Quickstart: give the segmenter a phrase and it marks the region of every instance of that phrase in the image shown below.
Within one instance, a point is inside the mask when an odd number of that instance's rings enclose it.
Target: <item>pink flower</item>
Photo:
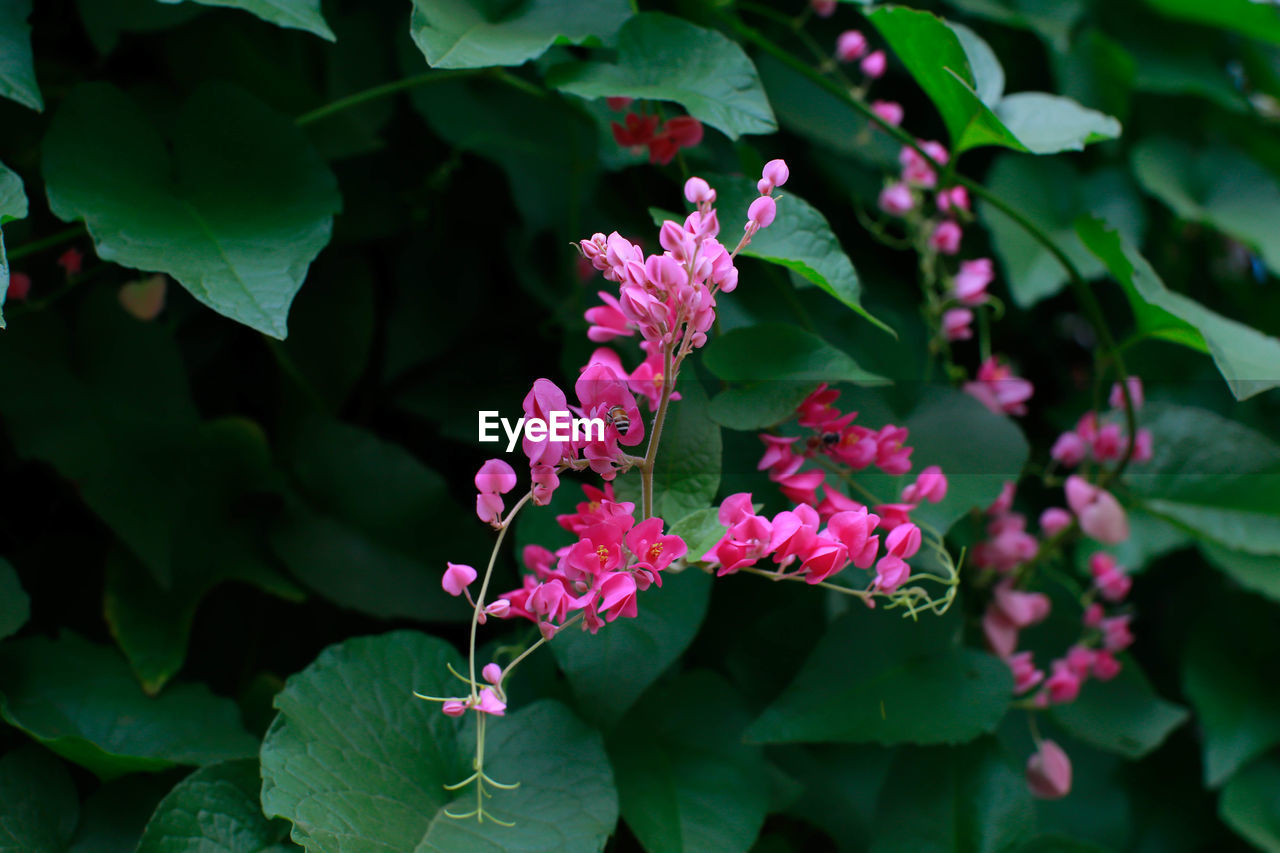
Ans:
[[[1105,600],[1113,603],[1123,600],[1131,589],[1132,581],[1120,566],[1116,562],[1113,556],[1105,552],[1095,552],[1090,558],[1090,570],[1100,594]]]
[[[1016,491],[1016,484],[1012,481],[1006,481],[1002,486],[1001,492],[996,499],[985,511],[987,515],[997,516],[1005,514],[1011,511]]]
[[[1075,467],[1083,461],[1087,453],[1087,446],[1084,440],[1075,432],[1069,431],[1061,434],[1055,442],[1050,451],[1050,457],[1067,467]]]
[[[616,143],[623,148],[638,148],[649,144],[653,137],[659,121],[658,116],[643,116],[637,113],[629,112],[624,116],[623,123],[611,122],[611,130]]]
[[[933,168],[923,156],[912,147],[903,147],[900,152],[899,159],[902,168],[902,178],[908,184],[930,189],[936,186],[937,178],[936,173]]]
[[[882,51],[878,50],[869,54],[861,60],[860,67],[863,73],[868,77],[872,79],[877,79],[883,75],[887,66],[887,59],[886,54]]]
[[[1142,408],[1144,401],[1144,391],[1141,379],[1136,376],[1128,376],[1127,383],[1130,397],[1135,411]],[[1125,406],[1124,395],[1121,385],[1117,381],[1111,388],[1108,401],[1111,408],[1124,411]]]
[[[447,563],[447,568],[442,579],[442,587],[450,595],[456,597],[462,595],[466,588],[477,578],[477,572],[473,567],[462,564]]]
[[[480,691],[479,700],[476,706],[477,711],[496,716],[501,716],[505,715],[506,703],[500,700],[494,690],[490,687],[485,687]]]
[[[848,30],[843,32],[838,36],[836,44],[836,58],[841,62],[853,62],[863,57],[866,53],[868,46],[865,36],[856,30]]]
[[[794,503],[800,503],[816,506],[818,502],[817,493],[817,488],[823,484],[825,477],[825,472],[821,470],[810,470],[788,475],[777,480],[781,492]]]
[[[1072,782],[1072,767],[1066,754],[1057,744],[1050,740],[1041,740],[1037,752],[1029,757],[1026,769],[1026,779],[1032,794],[1040,799],[1059,799],[1066,796],[1070,791]]]
[[[993,603],[1011,624],[1019,628],[1026,628],[1039,623],[1049,615],[1051,605],[1049,599],[1045,594],[1027,592],[1014,589],[1012,580],[1004,580],[995,588]]]
[[[602,613],[607,613],[606,621],[611,622],[619,617],[634,618],[638,613],[636,602],[637,585],[634,577],[628,572],[614,572],[605,579],[600,588],[601,600],[598,610]]]
[[[748,223],[745,230],[751,230],[768,227],[774,221],[776,214],[776,203],[771,196],[760,196],[751,203],[748,210]]]
[[[877,448],[876,465],[884,472],[893,475],[907,474],[911,467],[910,457],[914,449],[905,444],[909,434],[907,428],[887,425],[880,429],[876,435]]]
[[[790,565],[797,557],[808,552],[811,547],[811,541],[817,534],[819,519],[816,511],[812,507],[802,504],[794,510],[785,510],[776,514],[770,523],[770,536],[766,551],[773,555],[774,562],[783,567]]]
[[[886,593],[892,593],[908,579],[910,572],[910,566],[901,558],[887,553],[876,564],[876,576],[872,586],[876,589]]]
[[[895,126],[900,125],[904,117],[904,111],[902,106],[898,103],[890,101],[876,100],[871,103],[871,108],[873,112],[888,124]]]
[[[929,246],[942,254],[953,255],[957,253],[959,249],[963,233],[960,225],[951,220],[944,220],[937,225],[929,238]]]
[[[504,503],[500,495],[492,493],[482,493],[477,494],[476,503],[476,513],[478,518],[485,523],[496,526],[500,526],[504,507]]]
[[[953,287],[956,298],[966,305],[979,305],[987,299],[986,289],[994,279],[994,271],[992,263],[989,257],[961,262],[960,268],[953,281]]]
[[[789,169],[785,161],[781,159],[773,159],[766,163],[762,170],[762,181],[767,182],[770,189],[784,185],[789,178]],[[761,189],[762,194],[766,191]]]
[[[1150,431],[1146,429],[1138,429],[1131,458],[1133,462],[1140,463],[1149,462],[1152,457],[1152,435]]]
[[[459,699],[449,699],[442,704],[442,712],[446,715],[452,717],[459,717],[465,714],[468,706],[465,702]]]
[[[1104,647],[1107,651],[1116,652],[1122,651],[1132,645],[1134,639],[1130,627],[1131,616],[1126,615],[1116,617],[1106,618],[1101,621],[1100,627],[1103,634]]]
[[[984,613],[982,621],[982,629],[989,648],[999,657],[1006,658],[1012,655],[1017,646],[1018,628],[1010,622],[999,609],[994,606],[988,606]]]
[[[1084,609],[1082,616],[1082,623],[1085,627],[1092,628],[1100,628],[1104,617],[1104,610],[1101,604],[1093,602]]]
[[[1066,481],[1065,492],[1068,504],[1079,520],[1082,531],[1087,535],[1105,544],[1118,544],[1128,539],[1129,531],[1127,517],[1123,509],[1112,494],[1089,483],[1078,475],[1073,475]]]
[[[958,308],[945,310],[942,319],[942,328],[947,340],[952,342],[971,339],[973,335],[971,325],[974,318],[973,312],[968,309]]]
[[[881,210],[892,216],[904,216],[913,209],[916,201],[908,185],[901,182],[896,182],[885,187],[879,195],[878,204]]]
[[[633,102],[633,98],[623,96],[607,97],[606,102],[610,110],[617,112],[623,110]]]
[[[921,530],[914,524],[909,523],[896,526],[885,538],[885,548],[887,553],[902,559],[909,559],[917,554],[922,544]]]
[[[638,524],[626,535],[625,542],[638,561],[636,568],[644,571],[649,578],[661,585],[661,581],[658,573],[670,566],[673,561],[685,555],[688,546],[680,536],[662,534],[663,522],[662,518],[652,517]]]
[[[538,465],[531,468],[531,488],[533,502],[539,506],[547,506],[559,484],[559,478],[555,468],[544,465]]]
[[[500,459],[495,458],[487,461],[483,464],[475,476],[474,481],[476,487],[479,492],[489,494],[510,492],[517,485],[517,478],[513,468],[506,462]]]
[[[829,17],[834,14],[837,7],[838,0],[810,0],[810,7],[818,17],[825,18]]]
[[[1068,511],[1059,507],[1052,507],[1045,510],[1040,516],[1039,523],[1041,530],[1046,537],[1053,537],[1071,525],[1073,519]]]
[[[1078,674],[1074,672],[1065,660],[1058,659],[1051,663],[1051,674],[1045,682],[1045,689],[1048,694],[1050,702],[1054,704],[1063,704],[1073,702],[1078,696],[1083,680]]]
[[[605,342],[620,336],[633,336],[634,332],[620,306],[617,298],[604,291],[599,291],[598,296],[604,304],[590,308],[583,315],[590,325],[587,335],[592,342]]]
[[[1065,659],[1068,667],[1083,680],[1088,678],[1094,664],[1097,652],[1085,646],[1076,644],[1069,649]]]
[[[956,209],[968,212],[971,208],[967,189],[962,186],[955,186],[938,192],[936,199],[936,204],[940,211],[947,212]]]
[[[875,505],[875,511],[880,517],[880,527],[887,531],[895,529],[910,522],[910,514],[917,506],[913,503],[896,503]]]
[[[500,682],[502,674],[502,668],[497,664],[491,662],[483,667],[482,672],[482,677],[491,684],[497,685]]]
[[[688,178],[684,186],[684,195],[689,202],[695,204],[709,204],[714,203],[716,196],[715,190],[711,188],[707,181],[697,176]]]
[[[542,378],[535,381],[532,388],[523,400],[523,411],[527,419],[540,419],[549,423],[553,411],[568,411],[567,400],[563,392],[550,380]],[[537,441],[531,440],[526,434],[522,441],[523,452],[528,456],[531,465],[555,465],[563,459],[573,455],[570,442],[553,441],[549,438]]]
[[[876,515],[869,513],[865,507],[858,510],[838,512],[831,516],[827,523],[827,532],[845,545],[850,560],[857,568],[868,569],[874,561],[879,547],[879,537],[872,534],[880,520]]]
[[[509,615],[511,608],[511,604],[509,600],[505,598],[499,598],[485,607],[484,610],[487,615],[491,615],[500,619],[505,618]]]
[[[1025,415],[1027,410],[1025,403],[1034,393],[1034,386],[1025,379],[1015,376],[1009,367],[999,363],[993,356],[983,363],[980,367],[975,381],[964,383],[963,390],[980,401],[995,414]]]
[[[816,584],[845,568],[849,563],[849,553],[844,543],[828,534],[824,533],[809,538],[806,551],[799,555],[801,562],[800,573],[804,575],[807,583]]]
[[[31,277],[25,273],[19,272],[13,272],[10,277],[8,290],[6,295],[6,299],[13,302],[25,300],[28,296],[31,288]]]
[[[1101,681],[1108,681],[1117,676],[1123,667],[1110,651],[1104,649],[1096,652],[1093,661],[1092,675]]]
[[[919,503],[925,500],[931,503],[938,503],[945,498],[948,485],[947,480],[940,467],[933,465],[922,470],[914,483],[904,488],[902,492],[902,501],[910,503]]]
[[[1114,423],[1108,423],[1101,426],[1092,442],[1092,450],[1095,457],[1100,460],[1105,461],[1118,460],[1124,451],[1126,442],[1120,426]]]
[[[1024,651],[1009,656],[1006,660],[1013,674],[1015,682],[1014,688],[1015,696],[1025,693],[1041,683],[1044,677],[1043,671],[1035,667],[1031,651]]]

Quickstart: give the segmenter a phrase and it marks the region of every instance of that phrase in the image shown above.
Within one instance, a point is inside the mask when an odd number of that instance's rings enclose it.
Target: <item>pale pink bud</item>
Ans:
[[[484,494],[505,493],[510,491],[517,485],[517,478],[513,468],[506,462],[497,458],[486,461],[480,468],[474,479],[475,486],[479,492]]]
[[[1134,639],[1129,626],[1132,617],[1126,615],[1102,619],[1100,626],[1104,639],[1104,646],[1108,651],[1115,652],[1122,651],[1132,645]]]
[[[1108,681],[1118,675],[1122,668],[1121,664],[1109,650],[1099,650],[1094,654],[1092,673],[1099,681]]]
[[[888,554],[905,560],[915,556],[921,546],[922,538],[920,529],[914,523],[906,523],[896,527],[888,533],[885,539],[885,549]]]
[[[1057,744],[1050,740],[1042,740],[1036,753],[1029,757],[1026,769],[1026,779],[1032,794],[1040,799],[1060,799],[1070,792],[1072,781],[1072,768],[1068,756]]]
[[[500,598],[485,607],[485,613],[500,618],[505,618],[509,615],[510,609],[510,601],[505,598]]]
[[[1040,622],[1049,615],[1051,604],[1047,596],[1041,593],[1033,593],[1013,589],[1011,581],[1005,581],[995,588],[994,603],[1009,622],[1019,628],[1027,628]]]
[[[890,101],[878,100],[872,102],[871,107],[872,111],[879,117],[888,124],[895,126],[900,125],[904,117],[904,109],[899,103]]]
[[[559,630],[555,625],[545,621],[538,623],[538,628],[540,633],[544,640],[548,641],[552,640]]]
[[[1016,696],[1022,694],[1038,685],[1044,678],[1044,672],[1035,667],[1032,652],[1024,651],[1008,656],[1007,661],[1015,680],[1014,691]]]
[[[978,305],[987,299],[987,287],[994,279],[994,268],[990,258],[981,258],[962,262],[953,282],[955,296],[961,302],[967,305]]]
[[[881,77],[885,72],[887,65],[887,57],[883,51],[876,51],[866,56],[861,62],[860,67],[863,73],[868,77],[874,79]]]
[[[684,186],[684,195],[689,202],[694,204],[715,202],[715,193],[706,180],[695,176],[688,179]]]
[[[1085,627],[1092,628],[1096,628],[1100,627],[1104,617],[1104,610],[1101,604],[1095,602],[1088,605],[1084,610],[1082,618],[1082,622]]]
[[[462,595],[463,591],[477,578],[477,572],[473,567],[463,564],[447,563],[447,568],[442,580],[442,587],[450,595],[456,597]]]
[[[1152,444],[1152,435],[1150,431],[1146,429],[1139,429],[1136,435],[1134,446],[1131,458],[1133,462],[1142,463],[1147,462],[1151,460],[1153,451]]]
[[[463,701],[456,699],[451,699],[444,702],[442,708],[443,713],[451,717],[460,717],[465,713],[467,706]]]
[[[1059,507],[1052,507],[1045,510],[1041,515],[1039,521],[1040,527],[1045,537],[1053,537],[1072,524],[1072,516],[1068,511]]]
[[[810,0],[810,6],[814,12],[818,17],[827,18],[834,14],[837,7],[838,0]]]
[[[902,494],[903,501],[910,503],[919,503],[927,499],[930,503],[938,503],[946,497],[948,482],[939,466],[933,465],[922,470],[914,483],[904,488]]]
[[[1066,664],[1073,672],[1083,680],[1088,677],[1093,667],[1097,652],[1087,647],[1077,644],[1069,648],[1066,658]]]
[[[1144,395],[1143,386],[1140,378],[1136,376],[1128,376],[1127,383],[1130,397],[1135,411],[1141,408],[1144,402]],[[1123,410],[1125,401],[1122,387],[1118,382],[1113,384],[1109,396],[1109,404],[1112,408]]]
[[[1055,660],[1051,665],[1052,673],[1045,682],[1045,688],[1051,703],[1056,704],[1064,704],[1072,702],[1078,697],[1082,682],[1081,677],[1072,670],[1065,660]]]
[[[500,523],[504,507],[503,499],[497,494],[481,492],[477,495],[476,504],[476,512],[478,517],[486,523],[496,525]]]
[[[838,36],[836,44],[836,56],[839,61],[847,63],[855,61],[863,57],[866,53],[868,46],[867,40],[863,34],[856,30],[848,30],[843,32]]]
[[[950,220],[944,220],[937,225],[929,238],[929,246],[942,254],[955,255],[959,249],[963,233],[959,224]]]
[[[993,605],[988,607],[984,613],[982,621],[982,629],[988,645],[992,652],[1002,658],[1007,658],[1016,650],[1018,635],[1018,628],[1010,622],[998,608]]]
[[[1050,451],[1051,458],[1068,467],[1074,467],[1080,464],[1086,456],[1087,446],[1084,440],[1075,432],[1069,431],[1061,434],[1055,442]]]
[[[915,204],[915,199],[909,187],[904,183],[899,182],[891,184],[883,189],[878,198],[878,204],[881,210],[893,216],[903,216],[912,210]]]
[[[497,685],[500,681],[502,676],[502,668],[497,664],[491,662],[483,667],[482,672],[482,677],[491,684]]]
[[[966,212],[970,211],[970,202],[967,189],[961,185],[940,191],[936,197],[936,203],[940,211],[947,212],[955,208]]]
[[[952,342],[972,339],[973,334],[971,325],[975,316],[971,310],[963,308],[953,308],[945,311],[942,318],[942,328],[947,340]]]
[[[789,177],[789,169],[785,161],[779,158],[771,160],[766,163],[762,170],[762,179],[770,182],[773,187],[779,187],[785,184]]]
[[[776,203],[770,196],[761,196],[751,203],[748,212],[748,229],[754,225],[757,228],[766,228],[774,221],[776,214]]]

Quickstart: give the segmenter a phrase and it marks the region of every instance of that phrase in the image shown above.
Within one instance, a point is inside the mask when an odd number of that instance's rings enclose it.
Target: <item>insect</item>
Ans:
[[[629,432],[630,420],[626,412],[625,408],[619,405],[614,405],[607,413],[605,417],[605,422],[611,424],[621,433]]]
[[[838,433],[832,432],[824,432],[821,437],[822,444],[827,447],[833,446],[840,441],[841,437]]]

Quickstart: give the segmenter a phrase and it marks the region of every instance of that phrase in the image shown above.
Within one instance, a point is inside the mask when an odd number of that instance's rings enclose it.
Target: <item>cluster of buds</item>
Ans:
[[[1065,468],[1075,468],[1085,463],[1114,463],[1123,458],[1127,449],[1124,428],[1125,401],[1122,386],[1117,382],[1111,389],[1108,401],[1111,411],[1100,416],[1098,412],[1091,411],[1082,416],[1074,429],[1062,433],[1055,442],[1050,452],[1053,459]],[[1139,428],[1135,435],[1130,461],[1141,463],[1151,460],[1152,438],[1149,430]],[[1144,401],[1143,385],[1138,377],[1129,377],[1126,383],[1134,411],[1140,409]]]
[[[1087,679],[1112,680],[1122,669],[1116,655],[1132,645],[1131,614],[1121,609],[1132,587],[1132,579],[1112,554],[1099,550],[1089,557],[1090,583],[1080,597],[1082,625],[1078,639],[1045,670],[1038,667],[1031,651],[1018,651],[1019,632],[1041,622],[1050,614],[1050,599],[1043,594],[1018,588],[1029,574],[1024,570],[1038,559],[1042,548],[1057,541],[1077,524],[1082,534],[1104,545],[1118,545],[1129,538],[1129,521],[1118,499],[1099,484],[1078,474],[1068,477],[1064,485],[1065,507],[1049,507],[1038,519],[1044,543],[1026,531],[1026,517],[1013,511],[1014,485],[1008,482],[997,501],[988,510],[987,539],[973,548],[972,563],[1000,575],[982,619],[983,632],[990,650],[1008,663],[1014,677],[1015,691],[1028,707],[1041,708],[1074,702]],[[1099,462],[1122,459],[1124,440],[1116,424],[1114,437],[1101,438],[1097,419],[1092,413],[1080,422],[1091,429],[1068,432],[1054,445],[1053,457],[1065,465],[1064,450],[1075,466],[1090,456]],[[1034,794],[1048,799],[1067,795],[1071,782],[1070,761],[1060,747],[1051,741],[1042,741],[1027,766],[1027,780]],[[1135,408],[1142,403],[1142,383],[1134,377],[1128,383],[1129,398]],[[1124,408],[1124,392],[1118,384],[1111,392],[1111,406]],[[1145,446],[1144,456],[1150,457],[1150,434],[1134,442]]]
[[[701,143],[704,131],[701,121],[691,116],[675,116],[663,122],[659,115],[628,111],[621,122],[611,121],[611,130],[618,145],[637,153],[647,149],[651,164],[666,165],[672,161],[680,149],[694,147]],[[619,111],[626,109],[632,102],[632,98],[612,97],[606,100],[612,110]]]
[[[867,38],[859,30],[846,30],[839,35],[836,42],[835,57],[839,62],[848,64],[857,62],[867,82],[880,78],[887,68],[887,56],[883,50],[871,50]],[[901,121],[902,114],[900,105],[892,104],[897,110],[897,121],[889,122],[895,124]]]
[[[974,379],[965,383],[962,387],[964,391],[979,401],[995,414],[1021,416],[1027,413],[1026,402],[1034,395],[1034,386],[1030,381],[1015,374],[1011,367],[992,356],[981,364]],[[947,322],[944,314],[943,323]]]

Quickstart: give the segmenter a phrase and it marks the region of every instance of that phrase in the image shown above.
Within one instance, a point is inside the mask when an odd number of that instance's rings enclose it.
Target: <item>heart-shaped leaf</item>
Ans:
[[[247,95],[229,87],[213,85],[198,90],[180,109],[167,140],[126,96],[108,84],[83,84],[72,91],[61,105],[44,145],[43,169],[51,208],[62,220],[84,220],[101,258],[132,268],[169,273],[198,300],[222,314],[278,338],[285,338],[287,312],[313,258],[329,241],[333,216],[342,207],[334,176],[295,126]]]
[[[0,7],[0,97],[8,98],[37,111],[43,110],[43,101],[35,76],[29,26],[27,20],[32,11],[33,0],[7,0]]]
[[[334,41],[335,37],[322,16],[320,0],[189,0],[202,5],[243,9],[264,20],[282,27],[298,29],[310,32],[329,41]],[[174,4],[183,2],[183,0],[158,0],[163,3]]]
[[[157,806],[143,833],[136,853],[198,853],[215,850],[225,853],[257,853],[271,848],[288,834],[288,826],[282,821],[271,821],[263,813],[259,798],[261,783],[257,761],[251,759],[216,763],[196,770],[170,791]]]

